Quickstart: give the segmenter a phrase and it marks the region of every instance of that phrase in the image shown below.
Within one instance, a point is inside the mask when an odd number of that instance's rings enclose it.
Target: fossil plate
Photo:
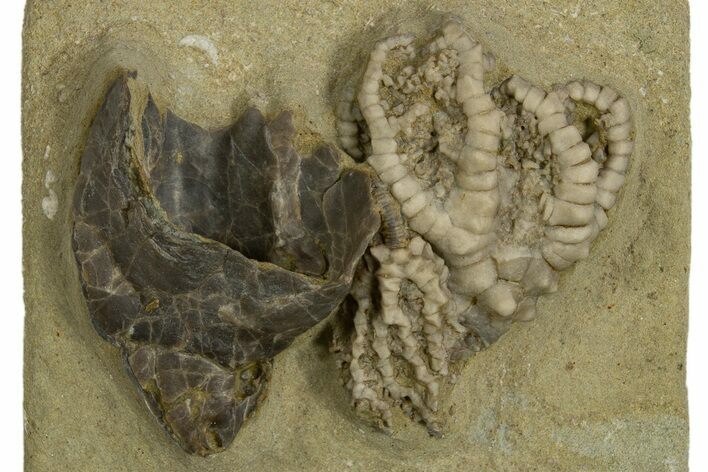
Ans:
[[[245,470],[347,470],[356,471],[437,470],[683,470],[687,469],[688,417],[685,385],[688,276],[690,265],[690,136],[689,2],[671,0],[620,2],[606,0],[555,2],[503,0],[441,0],[429,3],[394,0],[330,1],[263,0],[259,2],[174,0],[93,2],[26,1],[22,53],[22,165],[24,325],[24,455],[28,471],[152,471],[231,472]],[[617,203],[608,213],[609,223],[591,246],[589,258],[560,273],[557,293],[539,297],[535,321],[514,323],[498,341],[466,362],[450,362],[448,377],[440,377],[438,417],[445,439],[431,439],[425,427],[410,420],[394,405],[391,435],[368,428],[349,406],[352,393],[341,385],[336,356],[327,353],[331,316],[298,337],[273,360],[266,395],[226,451],[203,458],[183,451],[150,412],[121,364],[120,349],[98,336],[90,321],[72,248],[73,196],[90,127],[117,69],[137,70],[139,82],[147,84],[163,117],[168,111],[210,130],[231,125],[251,103],[272,120],[280,110],[291,109],[297,133],[294,141],[301,156],[309,155],[318,138],[337,146],[334,110],[345,84],[357,79],[376,41],[400,32],[415,33],[418,52],[434,35],[446,11],[460,15],[471,36],[496,58],[496,68],[484,74],[487,93],[515,73],[550,93],[554,83],[587,79],[616,89],[631,105],[636,144]],[[342,348],[352,342],[347,331]]]
[[[346,323],[339,325],[334,342],[356,410],[389,430],[392,426],[392,406],[401,407],[407,415],[425,423],[432,435],[441,435],[444,429],[437,414],[441,389],[454,381],[453,362],[465,358],[496,341],[514,321],[527,321],[535,318],[537,297],[557,291],[559,272],[588,256],[592,242],[609,221],[606,212],[615,205],[633,149],[633,127],[629,102],[612,89],[586,81],[574,81],[547,92],[516,75],[491,88],[485,86],[484,76],[496,62],[457,20],[449,20],[429,42],[418,44],[412,35],[396,35],[376,43],[358,86],[347,89],[337,107],[339,142],[353,158],[369,162],[385,185],[377,193],[390,193],[384,212],[382,237],[375,240],[359,268],[349,301],[341,309]]]
[[[264,394],[272,357],[290,344],[295,337],[323,319],[337,307],[349,290],[355,267],[380,223],[370,194],[371,178],[367,170],[347,164],[333,147],[324,145],[302,159],[292,146],[294,131],[289,112],[267,122],[257,109],[248,109],[234,125],[226,129],[209,132],[168,112],[161,113],[151,96],[142,101],[137,81],[125,73],[111,85],[92,125],[82,159],[74,204],[73,246],[90,315],[97,333],[122,349],[126,369],[135,380],[153,414],[184,450],[201,455],[217,452],[228,446]]]

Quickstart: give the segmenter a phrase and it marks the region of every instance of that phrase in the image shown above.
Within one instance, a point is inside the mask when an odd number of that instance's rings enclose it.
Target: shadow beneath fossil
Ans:
[[[367,429],[373,432],[382,432],[371,425],[364,422],[356,415],[350,400],[350,393],[343,383],[343,377],[335,354],[331,350],[334,333],[333,323],[341,322],[340,313],[336,312],[320,326],[313,328],[319,331],[314,333],[308,349],[302,351],[300,360],[302,364],[308,366],[304,373],[307,377],[308,396],[314,399],[319,407],[346,422],[352,430],[361,429]]]

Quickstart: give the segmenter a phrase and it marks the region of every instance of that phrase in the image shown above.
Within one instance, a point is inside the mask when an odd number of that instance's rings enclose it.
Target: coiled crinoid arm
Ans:
[[[420,48],[410,35],[398,35],[376,43],[355,94],[349,88],[336,108],[341,144],[358,159],[365,158],[388,189],[376,189],[382,211],[385,245],[370,247],[369,286],[357,291],[368,295],[355,316],[357,367],[370,366],[365,376],[351,374],[354,403],[366,405],[390,426],[391,413],[384,405],[400,405],[412,416],[425,422],[432,433],[440,432],[440,422],[435,413],[440,390],[448,378],[451,362],[490,345],[515,321],[527,321],[535,318],[537,297],[557,290],[559,272],[588,256],[592,242],[607,223],[606,211],[615,203],[632,151],[630,110],[627,101],[608,88],[575,81],[548,93],[515,75],[488,91],[483,78],[494,62],[456,19],[444,23],[439,34]],[[428,291],[414,270],[424,272],[434,266],[436,295]],[[413,250],[416,245],[423,245],[431,257],[420,259]],[[440,310],[432,316],[426,299],[438,299]],[[401,386],[415,389],[403,396]]]

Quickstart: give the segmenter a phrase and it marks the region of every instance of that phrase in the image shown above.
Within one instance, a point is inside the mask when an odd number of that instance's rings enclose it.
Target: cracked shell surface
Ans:
[[[190,0],[112,2],[27,1],[23,61],[23,185],[26,324],[25,335],[25,456],[28,469],[38,471],[75,470],[116,471],[155,470],[198,471],[277,470],[288,464],[298,470],[406,471],[415,470],[685,470],[687,434],[683,357],[685,338],[689,168],[688,81],[688,10],[686,2],[638,0],[632,9],[613,1],[547,3],[510,0],[443,0],[435,2],[263,0],[256,9],[248,2],[216,0],[200,5]],[[632,104],[638,135],[623,194],[593,248],[590,260],[561,273],[558,292],[539,299],[538,316],[532,323],[511,325],[511,331],[467,363],[441,404],[446,436],[440,441],[392,408],[396,429],[388,436],[369,428],[351,414],[350,395],[341,385],[334,357],[327,354],[327,325],[322,323],[299,337],[273,360],[268,395],[228,449],[205,459],[184,453],[147,412],[142,397],[123,370],[120,352],[96,334],[88,318],[71,247],[71,201],[87,131],[107,87],[105,79],[116,65],[138,72],[150,85],[159,106],[207,129],[227,128],[252,103],[271,116],[292,108],[297,129],[320,132],[326,142],[337,142],[333,110],[341,83],[349,81],[377,40],[405,30],[424,38],[439,25],[439,11],[457,13],[497,62],[487,81],[491,86],[517,72],[549,92],[553,83],[585,78],[612,86]],[[201,51],[179,45],[184,36],[205,35],[218,50],[218,66]],[[51,169],[58,211],[52,221],[43,213],[42,198],[52,195],[44,186]],[[507,264],[505,276],[512,276],[519,266]]]
[[[287,112],[268,123],[256,109],[250,109],[231,128],[210,133],[167,112],[163,118],[150,97],[145,110],[132,109],[131,79],[123,75],[110,87],[93,123],[84,153],[75,197],[73,242],[89,313],[97,333],[122,349],[126,367],[141,389],[149,408],[178,443],[188,452],[204,455],[219,451],[230,444],[246,418],[252,413],[265,389],[272,357],[289,345],[295,337],[325,318],[343,299],[351,283],[353,270],[378,224],[369,199],[371,182],[366,172],[342,168],[336,150],[326,146],[317,149],[311,157],[300,159],[290,143],[294,130]],[[134,112],[142,117],[143,147],[135,132]]]

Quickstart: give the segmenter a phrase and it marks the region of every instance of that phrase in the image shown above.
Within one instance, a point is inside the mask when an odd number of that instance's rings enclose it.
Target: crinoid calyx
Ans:
[[[361,263],[348,301],[344,304],[332,347],[339,355],[345,381],[357,410],[387,428],[392,427],[392,407],[401,407],[410,416],[425,423],[433,435],[443,431],[437,410],[441,389],[452,381],[454,362],[492,344],[514,322],[534,319],[538,297],[557,290],[559,272],[588,256],[591,244],[608,222],[606,212],[615,204],[633,148],[631,112],[627,101],[612,89],[586,81],[569,83],[547,92],[515,75],[494,87],[485,87],[484,74],[495,62],[456,20],[446,22],[440,33],[425,44],[406,34],[377,42],[359,84],[346,90],[337,108],[340,144],[353,158],[368,162],[385,185],[376,190],[383,214],[382,238],[375,240]]]
[[[294,131],[289,112],[267,122],[257,109],[250,109],[230,128],[209,132],[168,112],[161,113],[151,97],[139,101],[138,82],[125,73],[112,84],[93,122],[82,158],[74,203],[73,246],[89,314],[97,333],[122,349],[126,369],[134,379],[153,414],[185,451],[202,455],[217,452],[228,446],[265,391],[271,359],[297,336],[329,315],[348,293],[356,266],[380,223],[373,208],[370,173],[365,169],[343,161],[334,147],[324,145],[302,159],[292,146]]]

